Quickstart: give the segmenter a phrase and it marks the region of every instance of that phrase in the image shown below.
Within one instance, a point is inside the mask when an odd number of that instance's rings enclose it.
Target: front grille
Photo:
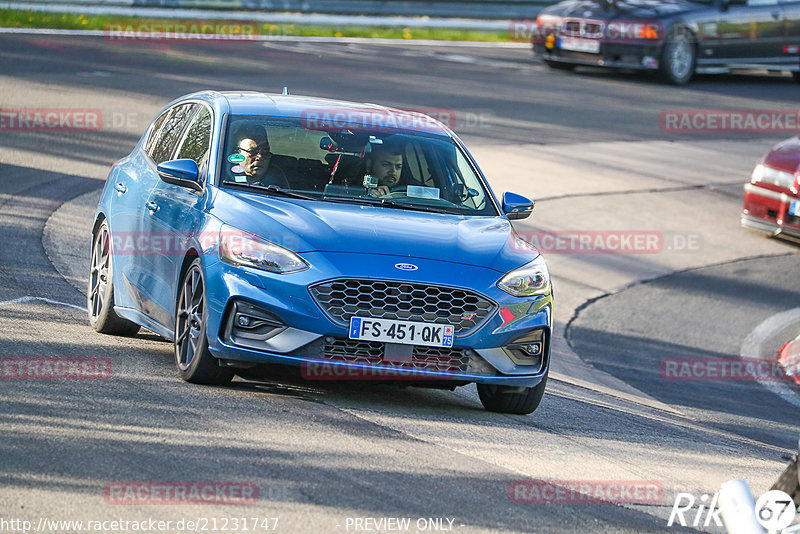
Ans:
[[[572,37],[580,37],[594,39],[600,39],[603,34],[603,23],[575,20],[569,20],[564,22],[561,28],[561,35]]]
[[[417,321],[432,323],[449,324],[454,326],[456,335],[468,335],[496,310],[496,304],[488,299],[468,290],[432,285],[391,281],[360,279],[340,279],[321,283],[309,288],[311,295],[330,319],[340,326],[348,326],[351,317],[357,316],[381,319]]]
[[[493,368],[479,356],[468,349],[456,349],[443,347],[413,346],[411,361],[384,361],[384,355],[385,343],[344,339],[326,338],[323,345],[322,358],[324,360],[377,366],[386,368],[424,370],[442,372],[478,374],[490,375],[494,373]]]

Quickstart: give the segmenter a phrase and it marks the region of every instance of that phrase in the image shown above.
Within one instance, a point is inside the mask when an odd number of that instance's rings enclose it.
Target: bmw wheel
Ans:
[[[500,386],[492,384],[477,384],[477,389],[481,402],[486,410],[495,412],[526,415],[535,411],[541,402],[545,390],[547,379],[546,373],[540,384],[534,387],[524,387]]]
[[[182,279],[176,305],[176,319],[174,348],[176,364],[180,375],[183,380],[194,383],[224,385],[230,382],[234,374],[232,370],[220,367],[216,359],[210,354],[206,332],[207,313],[203,276],[199,257],[192,262]]]
[[[90,271],[87,295],[87,308],[91,326],[98,332],[111,335],[132,336],[140,330],[140,326],[115,314],[114,307],[113,269],[110,232],[107,224],[104,220],[93,236],[93,243],[90,261]]]
[[[692,77],[696,67],[696,55],[695,40],[690,31],[679,28],[670,33],[666,38],[662,53],[659,72],[662,78],[671,83],[677,85],[685,85]]]

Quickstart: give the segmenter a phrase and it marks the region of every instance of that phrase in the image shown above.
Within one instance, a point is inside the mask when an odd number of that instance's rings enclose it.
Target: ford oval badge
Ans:
[[[409,263],[397,263],[399,264],[395,264],[395,268],[405,271],[415,271],[419,268],[417,266]]]

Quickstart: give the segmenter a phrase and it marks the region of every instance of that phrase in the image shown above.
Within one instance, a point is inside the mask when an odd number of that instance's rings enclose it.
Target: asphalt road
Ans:
[[[660,128],[661,112],[672,109],[797,109],[800,93],[789,77],[751,74],[701,78],[685,89],[662,86],[649,77],[586,70],[575,73],[551,72],[531,60],[526,50],[307,43],[123,43],[76,37],[1,36],[0,45],[0,109],[95,108],[104,118],[98,131],[0,131],[0,356],[90,356],[110,359],[113,371],[107,381],[0,381],[0,520],[57,520],[278,518],[277,532],[356,532],[355,518],[409,517],[416,532],[419,518],[440,518],[458,532],[650,532],[679,530],[666,524],[677,493],[712,494],[729,478],[747,479],[757,497],[777,477],[800,432],[797,407],[756,383],[668,381],[659,374],[659,362],[666,357],[737,357],[744,340],[763,320],[797,305],[798,247],[738,229],[742,186],[758,157],[785,134],[673,134]],[[91,215],[110,164],[130,151],[149,122],[174,97],[200,89],[279,91],[287,85],[292,93],[373,102],[455,116],[454,129],[464,138],[498,191],[511,189],[538,199],[534,216],[517,226],[522,231],[655,231],[664,237],[664,248],[646,255],[548,254],[557,300],[554,375],[540,409],[531,416],[505,416],[482,411],[473,386],[452,392],[363,385],[310,384],[279,374],[264,383],[238,381],[230,388],[198,387],[177,380],[170,345],[154,335],[117,339],[92,332],[83,309]],[[128,482],[240,481],[258,487],[258,500],[246,505],[113,505],[103,496],[108,484]],[[508,489],[515,480],[648,481],[663,489],[662,499],[652,504],[581,502],[566,504],[513,503]],[[40,531],[81,531],[74,525]]]

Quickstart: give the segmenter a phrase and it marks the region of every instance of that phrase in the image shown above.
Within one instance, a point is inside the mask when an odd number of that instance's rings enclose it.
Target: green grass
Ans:
[[[0,9],[0,27],[24,28],[78,29],[97,30],[140,29],[144,31],[163,31],[168,26],[183,25],[183,29],[170,31],[194,33],[190,27],[205,24],[218,26],[228,24],[228,28],[216,33],[246,33],[251,35],[349,37],[404,39],[456,40],[491,42],[503,42],[512,40],[508,31],[481,31],[444,28],[406,28],[375,26],[338,26],[278,24],[246,22],[247,13],[242,12],[240,17],[234,17],[232,21],[238,21],[238,31],[236,22],[211,20],[163,19],[100,15],[86,15],[74,13],[56,13],[28,10]],[[211,29],[204,32],[211,33]]]

